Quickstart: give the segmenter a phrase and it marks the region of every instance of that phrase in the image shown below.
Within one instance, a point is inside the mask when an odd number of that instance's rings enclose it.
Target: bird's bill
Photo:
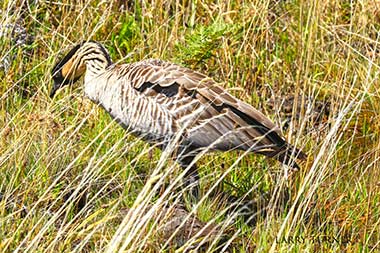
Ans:
[[[49,98],[53,98],[55,95],[57,91],[58,90],[60,89],[62,85],[61,84],[61,83],[54,82],[54,83],[49,96],[51,97]]]

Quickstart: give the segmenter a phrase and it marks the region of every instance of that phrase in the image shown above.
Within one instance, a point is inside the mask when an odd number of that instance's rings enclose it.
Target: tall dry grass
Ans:
[[[379,62],[378,58],[379,4],[375,1],[350,2],[342,1],[234,1],[227,3],[220,1],[67,1],[55,2],[33,1],[3,1],[0,5],[0,221],[0,251],[5,252],[186,252],[192,251],[213,252],[298,252],[319,251],[376,252],[379,248],[379,146]],[[278,163],[259,156],[238,152],[202,154],[197,162],[200,168],[202,197],[199,202],[183,200],[182,178],[185,174],[169,158],[175,144],[162,152],[125,132],[103,111],[83,97],[81,83],[62,91],[53,101],[48,97],[51,81],[50,72],[56,60],[75,44],[86,39],[98,40],[105,44],[115,62],[130,62],[147,58],[163,58],[200,71],[213,77],[233,94],[263,111],[282,127],[287,140],[308,153],[308,160],[301,164],[302,170],[294,174]]]

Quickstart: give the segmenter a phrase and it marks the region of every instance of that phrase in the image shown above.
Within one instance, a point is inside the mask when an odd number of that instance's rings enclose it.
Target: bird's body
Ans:
[[[131,64],[112,66],[102,73],[95,75],[87,70],[85,78],[85,94],[94,102],[102,106],[117,121],[135,134],[149,141],[162,141],[174,138],[177,133],[182,130],[183,140],[197,147],[208,147],[213,150],[248,149],[256,150],[255,146],[260,149],[277,147],[265,140],[271,135],[270,130],[277,137],[276,128],[271,122],[267,122],[268,126],[255,126],[265,128],[268,137],[264,137],[252,126],[245,122],[228,106],[223,106],[223,96],[227,98],[229,103],[241,104],[251,109],[247,104],[234,98],[217,86],[213,80],[197,72],[191,72],[187,69],[174,64],[157,60],[147,60]],[[204,97],[198,90],[201,85],[206,87],[207,95],[211,98]],[[176,82],[173,81],[173,75],[177,75]],[[218,90],[211,90],[214,85]],[[189,84],[188,90],[183,86]],[[264,119],[264,115],[257,114]]]
[[[195,151],[207,146],[210,150],[220,150],[224,151],[234,149],[247,150],[274,158],[293,167],[298,168],[293,157],[305,158],[304,154],[291,146],[282,138],[278,127],[260,112],[248,104],[232,96],[212,79],[200,73],[172,63],[154,59],[142,61],[130,64],[113,65],[107,52],[98,42],[85,42],[72,49],[53,69],[53,76],[55,83],[51,96],[62,86],[77,81],[81,75],[85,73],[84,90],[87,97],[97,104],[101,105],[110,115],[126,129],[150,142],[159,142],[164,145],[177,135],[181,135],[181,144],[186,147],[183,152]],[[180,164],[185,165],[189,163],[197,152],[193,152],[191,156],[184,155],[183,159],[176,157]]]

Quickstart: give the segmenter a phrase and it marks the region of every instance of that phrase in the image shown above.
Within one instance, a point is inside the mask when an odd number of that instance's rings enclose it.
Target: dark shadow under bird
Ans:
[[[150,142],[161,143],[160,147],[165,148],[176,136],[180,135],[180,139],[177,152],[173,156],[180,166],[188,169],[185,178],[185,184],[191,184],[198,180],[197,168],[193,161],[195,157],[202,149],[226,151],[238,149],[260,154],[273,158],[296,169],[300,168],[294,160],[307,158],[305,154],[286,142],[282,136],[278,127],[269,119],[255,108],[230,94],[212,79],[196,71],[172,63],[154,59],[145,60],[129,64],[114,65],[107,51],[99,42],[90,41],[80,43],[70,50],[67,55],[56,64],[52,71],[54,83],[50,96],[53,97],[58,89],[76,82],[84,74],[84,91],[86,96],[95,103],[101,106],[121,125],[126,129]]]

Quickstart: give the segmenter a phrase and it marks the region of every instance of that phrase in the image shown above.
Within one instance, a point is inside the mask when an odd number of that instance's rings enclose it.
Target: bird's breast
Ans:
[[[86,96],[88,97],[94,102],[102,106],[111,116],[116,121],[124,128],[133,134],[138,136],[146,140],[151,140],[156,142],[162,140],[166,140],[174,136],[177,133],[176,124],[172,114],[155,99],[140,93],[125,82],[115,83],[96,83],[92,82],[92,85],[86,85],[85,90]]]

